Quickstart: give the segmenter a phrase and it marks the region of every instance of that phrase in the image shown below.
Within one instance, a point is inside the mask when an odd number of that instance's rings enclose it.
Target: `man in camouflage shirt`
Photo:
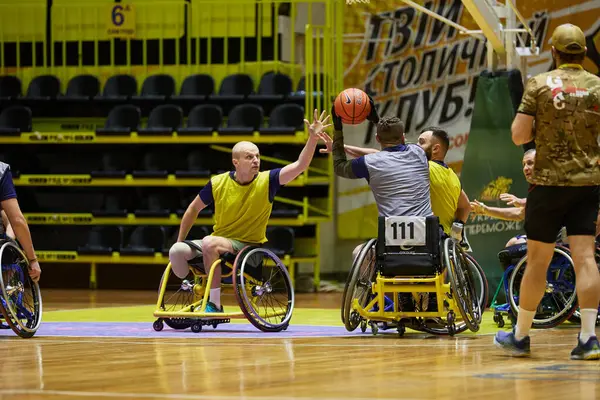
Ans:
[[[564,24],[556,28],[552,36],[552,55],[558,68],[531,78],[527,83],[520,107],[512,125],[512,139],[517,146],[534,140],[536,148],[535,164],[525,209],[525,229],[528,239],[528,263],[520,288],[518,319],[514,333],[498,332],[493,343],[514,355],[525,356],[530,354],[529,331],[539,303],[546,288],[546,273],[552,257],[557,235],[562,226],[566,227],[575,266],[577,295],[581,311],[582,323],[577,345],[570,354],[572,359],[600,359],[600,346],[594,330],[600,298],[600,277],[594,257],[595,223],[599,207],[600,163],[600,149],[598,142],[600,123],[600,78],[583,70],[582,65],[587,48],[584,33],[576,25]]]

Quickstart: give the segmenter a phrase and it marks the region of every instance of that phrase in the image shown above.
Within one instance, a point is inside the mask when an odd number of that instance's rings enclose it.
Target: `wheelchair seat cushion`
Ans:
[[[507,247],[498,253],[498,258],[504,270],[505,270],[511,265],[515,264],[523,257],[527,254],[527,243],[522,243]]]
[[[221,255],[221,260],[233,265],[233,264],[235,261],[237,254],[231,253],[232,252],[227,252],[222,254]]]

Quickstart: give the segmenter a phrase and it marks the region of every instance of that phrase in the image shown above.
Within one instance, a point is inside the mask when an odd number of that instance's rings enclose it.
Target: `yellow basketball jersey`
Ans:
[[[455,215],[461,191],[461,184],[459,179],[452,169],[445,165],[434,161],[429,161],[430,181],[430,189],[432,209],[433,213],[439,218],[445,232],[449,234]]]
[[[259,173],[253,181],[245,185],[238,183],[228,172],[214,176],[211,180],[215,209],[215,218],[216,222],[213,228],[213,235],[251,243],[267,243],[266,229],[272,209],[272,204],[269,200],[269,171],[264,171]]]

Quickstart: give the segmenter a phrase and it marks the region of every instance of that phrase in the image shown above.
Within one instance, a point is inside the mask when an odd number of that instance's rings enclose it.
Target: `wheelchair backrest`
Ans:
[[[439,218],[435,216],[422,217],[404,216],[380,217],[378,222],[377,261],[380,272],[385,276],[413,276],[434,275],[441,271],[440,252],[440,229]]]

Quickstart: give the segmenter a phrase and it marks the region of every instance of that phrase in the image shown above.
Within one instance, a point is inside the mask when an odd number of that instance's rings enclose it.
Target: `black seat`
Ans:
[[[246,74],[233,74],[225,77],[221,83],[218,94],[209,96],[210,99],[229,101],[236,101],[242,100],[252,93],[254,89],[254,84],[252,78]]]
[[[185,100],[204,101],[208,96],[214,94],[215,82],[211,75],[204,74],[197,74],[186,77],[181,86],[180,94],[173,96],[174,101]]]
[[[74,77],[69,81],[66,92],[64,96],[59,96],[59,100],[78,101],[86,101],[90,100],[99,94],[100,88],[100,82],[94,75],[80,75]]]
[[[272,71],[264,74],[259,84],[257,94],[250,94],[247,98],[251,101],[281,101],[292,92],[293,85],[291,79],[288,75]]]
[[[127,212],[126,199],[116,194],[108,194],[104,196],[102,208],[98,209],[92,210],[92,215],[95,217],[127,217]]]
[[[110,255],[114,252],[118,252],[122,245],[123,231],[121,227],[115,226],[97,226],[90,229],[86,245],[78,247],[77,251],[79,254],[96,255]]]
[[[269,227],[266,234],[268,241],[264,246],[280,257],[286,254],[293,254],[294,248],[294,243],[295,235],[293,229],[286,227]]]
[[[146,99],[163,101],[172,96],[175,92],[175,81],[171,75],[163,74],[159,74],[147,77],[143,83],[141,91],[139,96],[133,96],[133,100],[142,100]]]
[[[498,255],[499,261],[505,271],[510,265],[515,264],[523,257],[527,254],[527,243],[521,243],[507,247],[499,252]]]
[[[141,116],[141,112],[139,108],[133,105],[120,105],[112,108],[105,122],[104,128],[100,128],[95,131],[99,135],[129,135],[132,131],[136,131],[139,127]]]
[[[21,97],[22,93],[22,84],[19,78],[15,76],[0,76],[0,100],[9,100]]]
[[[101,162],[101,167],[99,170],[95,170],[91,171],[90,175],[94,178],[125,178],[126,174],[126,158],[124,154],[118,154],[113,152],[107,153],[109,152],[103,154]]]
[[[141,204],[142,208],[134,210],[134,215],[140,218],[144,217],[153,218],[165,218],[170,217],[171,209],[177,209],[174,204],[175,200],[174,200],[163,193],[152,193],[143,197]]]
[[[271,213],[270,218],[297,218],[301,213],[301,211],[297,208],[287,208],[279,206],[276,207],[278,208],[273,208]]]
[[[0,135],[5,136],[18,136],[22,132],[32,132],[32,112],[28,107],[20,106],[12,106],[3,110],[0,114]]]
[[[167,178],[168,174],[168,168],[170,161],[172,158],[171,154],[163,152],[147,152],[142,159],[141,168],[136,169],[132,172],[133,178]]]
[[[222,122],[223,114],[221,107],[211,104],[207,104],[203,105],[198,105],[191,110],[188,116],[187,127],[178,129],[178,135],[187,135],[210,134],[218,130]]]
[[[156,107],[152,110],[149,115],[147,127],[138,129],[138,135],[170,135],[181,127],[183,123],[183,112],[180,106],[167,104]]]
[[[25,97],[32,100],[39,100],[46,101],[57,98],[60,92],[60,82],[56,76],[50,75],[41,75],[34,78],[30,83]]]
[[[219,129],[219,133],[224,134],[252,134],[254,131],[258,131],[263,121],[263,110],[260,106],[253,104],[242,104],[234,107],[229,113],[227,121],[227,126]]]
[[[111,76],[104,85],[103,91],[101,96],[96,97],[97,100],[109,100],[114,101],[116,100],[123,101],[137,94],[137,82],[134,76],[123,74]]]
[[[165,240],[165,231],[163,227],[157,226],[139,226],[134,229],[130,236],[126,246],[123,247],[120,252],[123,255],[146,255],[150,256],[157,252],[162,252]]]
[[[404,217],[387,217],[391,221],[386,222],[386,217],[380,216],[378,222],[378,239],[376,247],[377,261],[378,268],[384,276],[432,276],[442,272],[440,244],[441,236],[438,216],[418,217],[408,220]]]
[[[186,159],[187,166],[187,170],[176,170],[175,175],[178,178],[193,178],[210,177],[210,170],[205,167],[206,162],[204,160],[205,158],[200,150],[196,150],[189,153]]]
[[[304,110],[301,106],[291,103],[286,104],[281,104],[274,108],[270,115],[268,123],[268,127],[263,127],[259,130],[261,134],[293,134],[298,131],[303,131],[304,117]]]

